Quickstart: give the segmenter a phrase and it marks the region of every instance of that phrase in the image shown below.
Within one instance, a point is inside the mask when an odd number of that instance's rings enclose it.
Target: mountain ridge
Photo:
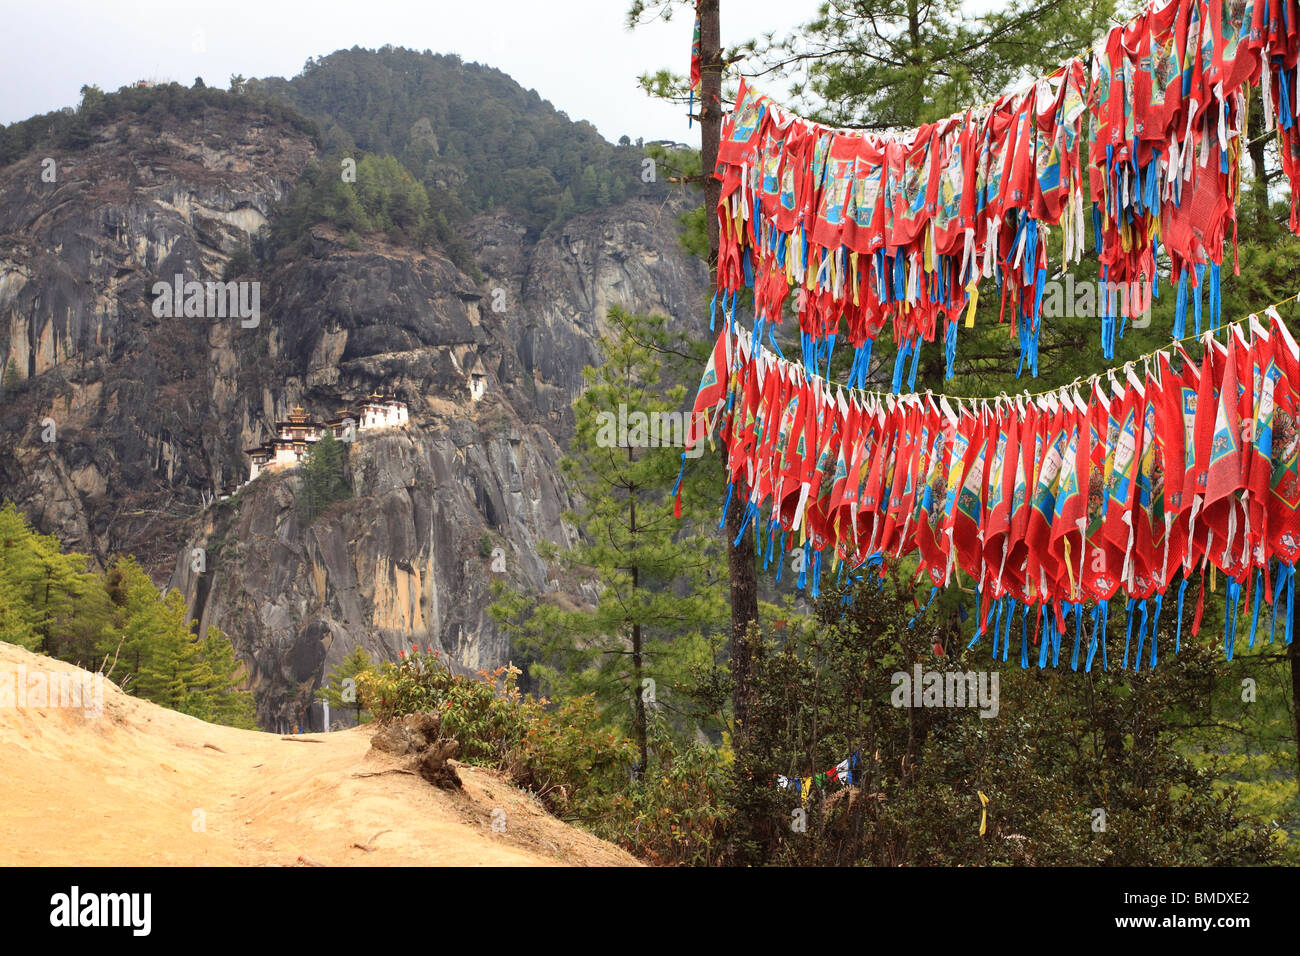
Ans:
[[[537,551],[542,541],[564,547],[573,533],[561,517],[573,504],[557,468],[585,365],[597,364],[609,306],[661,312],[702,330],[707,269],[680,248],[677,221],[690,204],[681,191],[592,208],[536,232],[510,209],[496,206],[467,218],[460,230],[481,272],[469,277],[436,248],[417,249],[376,234],[355,241],[326,222],[310,227],[293,247],[258,249],[261,236],[320,149],[307,124],[282,122],[239,97],[167,93],[176,112],[106,111],[86,147],[55,154],[57,179],[45,183],[40,149],[0,169],[0,363],[18,372],[0,403],[0,488],[43,530],[104,564],[111,553],[133,552],[157,582],[182,590],[196,619],[221,626],[248,668],[262,727],[313,725],[314,693],[327,672],[357,645],[390,660],[410,639],[442,648],[463,667],[498,666],[511,654],[485,610],[494,578],[542,591],[561,587]],[[245,482],[247,455],[297,404],[325,416],[378,390],[407,400],[413,421],[404,451],[398,437],[359,447],[350,468],[356,498],[318,518],[319,542],[296,515],[299,478],[283,475],[213,511],[204,501]],[[260,283],[261,316],[252,329],[237,320],[161,318],[151,310],[151,289],[177,275]],[[242,553],[213,518],[248,505],[260,517],[256,533],[244,523]],[[196,547],[211,555],[201,574],[189,570]],[[480,402],[470,394],[476,375],[483,386]],[[498,547],[506,570],[492,571]]]

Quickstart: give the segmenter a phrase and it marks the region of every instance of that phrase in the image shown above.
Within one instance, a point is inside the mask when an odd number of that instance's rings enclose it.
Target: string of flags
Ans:
[[[793,790],[805,806],[814,787],[823,788],[837,782],[844,786],[850,786],[859,780],[858,768],[860,760],[860,752],[856,751],[827,771],[805,777],[784,776],[773,772],[774,785],[780,789]]]
[[[1089,219],[1103,285],[1127,292],[1104,297],[1100,332],[1105,358],[1113,358],[1115,338],[1159,289],[1157,267],[1163,253],[1178,300],[1173,338],[1184,338],[1189,306],[1199,336],[1205,309],[1211,330],[1220,322],[1220,271],[1230,231],[1236,270],[1236,212],[1249,89],[1260,88],[1265,129],[1278,135],[1283,169],[1292,187],[1291,229],[1300,233],[1300,126],[1296,124],[1300,19],[1297,0],[1153,0],[1138,18],[1110,30],[1089,53],[995,102],[897,136],[830,128],[792,115],[742,79],[734,108],[725,116],[714,176],[721,181],[718,291],[724,313],[734,314],[740,290],[753,289],[757,335],[781,322],[787,302],[798,316],[805,368],[814,375],[827,368],[842,323],[855,355],[848,385],[865,385],[873,342],[888,326],[896,347],[892,391],[900,392],[909,357],[908,389],[914,388],[921,344],[942,337],[949,379],[953,374],[958,326],[972,327],[982,280],[993,280],[1010,337],[1020,345],[1019,377],[1026,367],[1036,376],[1050,233],[1060,229],[1062,266],[1082,259]],[[1091,209],[1084,211],[1085,178]]]
[[[1058,665],[1062,641],[1074,633],[1070,667],[1091,669],[1097,652],[1108,667],[1105,637],[1111,602],[1122,602],[1128,614],[1122,667],[1139,667],[1148,641],[1151,667],[1158,661],[1155,635],[1167,595],[1177,602],[1177,650],[1186,585],[1195,577],[1226,576],[1225,653],[1233,657],[1238,613],[1249,607],[1253,648],[1262,604],[1277,612],[1284,601],[1284,637],[1290,645],[1296,556],[1300,555],[1300,348],[1277,312],[1277,304],[1229,325],[1225,343],[1206,331],[1199,363],[1178,343],[1060,389],[987,399],[872,392],[832,383],[767,350],[752,332],[724,325],[704,372],[686,439],[687,450],[716,432],[725,448],[729,481],[725,511],[737,486],[748,490],[740,536],[752,532],[766,568],[775,561],[778,581],[789,554],[797,557],[798,585],[817,597],[824,566],[838,576],[915,559],[915,581],[927,580],[931,602],[939,588],[956,584],[975,594],[976,632],[971,646],[986,637],[1006,661],[1014,634],[1020,638],[1021,666],[1030,666],[1029,642],[1038,646],[1038,666]],[[1199,633],[1205,587],[1198,589],[1192,634]],[[1091,638],[1082,645],[1085,615],[1091,618]]]
[[[821,789],[836,783],[848,787],[860,781],[860,774],[857,769],[860,762],[860,750],[855,752],[825,772],[802,777],[784,775],[777,773],[772,774],[774,786],[780,789],[792,791],[800,799],[801,805],[806,806],[814,788]],[[990,799],[982,790],[976,790],[980,802],[981,812],[979,831],[981,837],[987,834],[987,809]]]

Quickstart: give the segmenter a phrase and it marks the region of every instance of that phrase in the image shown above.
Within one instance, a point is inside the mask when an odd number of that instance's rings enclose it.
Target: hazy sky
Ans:
[[[224,0],[215,3],[192,0],[42,0],[30,3],[4,0],[3,54],[0,58],[0,124],[78,103],[80,86],[92,82],[108,92],[142,78],[191,84],[197,75],[209,86],[227,87],[231,73],[247,77],[294,76],[309,57],[356,45],[373,48],[387,44],[456,55],[501,69],[575,119],[588,119],[611,141],[622,134],[687,141],[691,136],[682,109],[648,99],[635,85],[638,74],[665,67],[684,73],[688,66],[693,17],[681,9],[670,22],[656,22],[629,32],[625,26],[626,0],[317,0]],[[722,5],[724,45],[773,29],[781,35],[814,15],[818,0],[742,0]]]

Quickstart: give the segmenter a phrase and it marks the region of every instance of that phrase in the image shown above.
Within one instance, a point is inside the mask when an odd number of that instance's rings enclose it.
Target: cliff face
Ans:
[[[228,256],[261,226],[313,151],[306,138],[268,124],[233,125],[219,114],[206,114],[153,135],[125,123],[108,127],[90,149],[65,155],[31,155],[0,171],[0,360],[24,382],[0,404],[0,486],[48,531],[57,532],[66,544],[103,559],[113,549],[133,550],[153,568],[173,554],[180,523],[193,512],[199,492],[234,474],[230,441],[213,415],[211,386],[234,369],[226,346],[231,329],[200,319],[157,319],[152,315],[152,285],[179,273],[193,279],[219,273]]]
[[[485,612],[492,577],[555,588],[537,551],[540,541],[566,544],[572,532],[559,517],[571,504],[557,469],[583,367],[594,362],[608,307],[660,312],[701,329],[706,270],[678,249],[677,204],[639,200],[586,213],[532,241],[507,215],[480,216],[467,231],[484,278],[477,284],[445,258],[368,240],[352,250],[331,229],[317,228],[304,254],[286,254],[237,278],[259,282],[261,315],[255,328],[234,319],[157,318],[152,311],[154,282],[219,277],[233,251],[250,243],[315,152],[304,136],[271,125],[235,125],[213,111],[148,135],[126,124],[106,130],[91,149],[56,160],[57,181],[42,182],[42,156],[31,156],[0,171],[0,363],[13,362],[23,382],[0,402],[0,494],[14,498],[40,528],[103,561],[113,551],[134,552],[156,578],[184,591],[201,626],[220,626],[247,664],[264,727],[300,721],[322,676],[358,644],[385,658],[410,643],[433,646],[466,667],[495,666],[510,651]],[[205,509],[203,496],[244,481],[249,463],[242,450],[265,441],[296,404],[323,419],[379,389],[406,400],[412,421],[407,428],[360,433],[346,455],[354,495],[306,524],[294,499],[302,481],[294,471],[269,474]]]

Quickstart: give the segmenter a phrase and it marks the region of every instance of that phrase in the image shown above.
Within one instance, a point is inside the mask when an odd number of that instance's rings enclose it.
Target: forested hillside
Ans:
[[[92,669],[96,668],[134,695],[206,720],[247,728],[254,727],[253,695],[239,688],[246,677],[226,636],[214,626],[201,636],[194,633],[182,595],[174,591],[161,595],[133,557],[121,555],[102,573],[88,566],[87,555],[64,552],[55,536],[35,533],[11,503],[5,502],[0,511],[0,640]]]
[[[642,150],[624,137],[617,146],[607,143],[590,123],[572,121],[533,90],[526,90],[503,72],[456,57],[387,46],[375,52],[357,47],[309,60],[297,77],[249,80],[247,90],[278,98],[319,123],[326,152],[348,157],[358,151],[395,156],[430,192],[435,208],[454,222],[470,214],[506,207],[536,231],[579,212],[635,196],[663,195],[665,183],[643,181]]]
[[[702,328],[707,272],[677,242],[685,190],[644,175],[638,147],[611,145],[496,71],[405,51],[353,52],[327,58],[298,79],[265,84],[232,77],[227,90],[173,83],[105,91],[87,84],[77,106],[0,130],[0,367],[7,371],[0,394],[0,498],[11,500],[34,527],[104,570],[121,554],[134,555],[146,575],[183,593],[190,616],[220,627],[244,665],[262,726],[288,727],[320,715],[313,694],[330,668],[358,647],[389,660],[414,634],[465,667],[498,666],[511,652],[486,611],[494,574],[543,588],[553,579],[538,545],[567,540],[562,514],[573,502],[555,463],[574,423],[569,405],[587,365],[596,364],[610,306],[674,316],[684,327]],[[356,498],[324,508],[296,506],[296,482],[263,481],[215,504],[249,478],[248,456],[297,405],[322,418],[377,391],[397,396],[410,406],[410,431],[359,443],[346,456]],[[255,326],[155,316],[152,289],[177,275],[258,285],[261,313]],[[312,116],[284,100],[333,76],[350,95],[316,91],[339,112]],[[191,570],[193,547],[209,549],[206,571]],[[57,440],[43,442],[39,423],[55,420]],[[414,159],[425,146],[433,165]]]
[[[219,108],[232,118],[251,124],[267,120],[312,137],[318,136],[315,125],[284,104],[264,97],[240,95],[240,90],[227,91],[205,87],[199,79],[192,88],[177,83],[123,88],[108,94],[95,85],[82,86],[82,98],[76,110],[71,106],[0,127],[0,168],[16,161],[36,148],[75,152],[87,149],[107,127],[119,121],[129,121],[119,129],[118,146],[129,146],[131,135],[144,133],[159,137],[168,121],[198,118],[206,108]]]

